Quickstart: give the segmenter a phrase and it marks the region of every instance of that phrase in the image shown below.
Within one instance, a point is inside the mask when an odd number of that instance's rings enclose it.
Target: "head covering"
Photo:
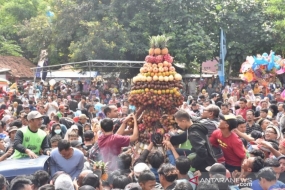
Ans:
[[[83,143],[77,140],[74,140],[70,142],[71,146],[75,148],[79,146],[82,146],[83,144]]]
[[[138,183],[131,183],[127,185],[124,190],[142,190],[142,189]]]
[[[227,122],[231,130],[232,129],[233,129],[237,127],[237,121],[236,116],[232,114],[230,115],[224,115],[220,114],[220,119]]]
[[[42,115],[37,111],[31,111],[27,116],[27,120],[29,121],[33,119],[41,118],[44,116]]]
[[[279,130],[278,127],[277,127],[274,125],[268,125],[266,129],[271,128],[273,128],[275,131],[277,135],[277,139],[279,139],[281,135]]]
[[[12,126],[8,131],[9,134],[14,131],[17,131],[18,129],[18,127],[14,126]]]
[[[141,173],[142,172],[146,170],[150,170],[149,166],[147,164],[143,163],[139,163],[135,165],[134,168],[134,174],[135,176],[139,176]]]
[[[74,190],[74,188],[72,180],[70,176],[65,174],[62,174],[58,176],[56,180],[54,185],[55,187],[55,189],[72,190]]]
[[[80,114],[79,117],[79,119],[90,119],[84,114]]]

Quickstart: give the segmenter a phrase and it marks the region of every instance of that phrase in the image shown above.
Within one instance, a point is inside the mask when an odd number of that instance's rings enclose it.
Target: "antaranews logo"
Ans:
[[[245,178],[241,179],[235,178],[201,178],[200,181],[198,176],[195,177],[190,179],[189,182],[194,184],[197,185],[198,185],[198,182],[213,183],[224,183],[235,184],[241,188],[246,187],[251,187],[252,185],[252,179],[250,178]]]

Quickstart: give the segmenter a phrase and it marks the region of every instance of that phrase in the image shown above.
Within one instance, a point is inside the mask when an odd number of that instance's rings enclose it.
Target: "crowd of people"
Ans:
[[[42,155],[49,156],[47,171],[41,170],[31,175],[17,175],[11,180],[2,175],[0,166],[0,189],[15,190],[78,190],[105,190],[109,189],[144,190],[155,190],[159,189],[170,190],[216,190],[245,189],[264,190],[285,189],[285,141],[283,137],[285,132],[285,104],[281,94],[283,90],[280,85],[270,84],[266,86],[260,81],[250,84],[228,84],[223,86],[214,78],[203,81],[203,86],[194,80],[184,81],[182,92],[186,100],[173,116],[176,123],[172,126],[167,126],[170,130],[165,133],[161,143],[150,137],[150,144],[140,147],[144,151],[138,152],[136,148],[140,134],[139,125],[143,112],[143,108],[136,108],[128,103],[129,82],[118,79],[110,81],[89,81],[73,83],[68,83],[61,81],[52,86],[39,82],[35,83],[25,82],[18,88],[19,84],[13,84],[14,93],[7,92],[0,88],[0,164],[4,164],[11,159],[19,159],[27,157],[35,159]],[[133,128],[129,124],[129,120],[133,120]]]

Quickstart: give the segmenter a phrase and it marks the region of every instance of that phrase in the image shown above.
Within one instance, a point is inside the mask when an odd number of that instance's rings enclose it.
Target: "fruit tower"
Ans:
[[[184,98],[180,93],[180,89],[183,88],[181,75],[175,72],[175,69],[172,64],[173,62],[173,57],[168,53],[167,43],[169,38],[163,35],[157,36],[150,37],[150,45],[149,54],[145,58],[145,63],[141,69],[140,67],[140,73],[133,78],[133,83],[129,97],[130,104],[135,105],[137,109],[142,108],[142,106],[144,110],[142,114],[142,123],[139,124],[139,129],[140,135],[139,142],[148,143],[150,135],[154,133],[159,133],[162,135],[168,130],[168,126],[164,126],[165,122],[161,123],[161,119],[163,115],[168,115],[173,120],[172,116],[177,110],[177,108],[183,104]]]

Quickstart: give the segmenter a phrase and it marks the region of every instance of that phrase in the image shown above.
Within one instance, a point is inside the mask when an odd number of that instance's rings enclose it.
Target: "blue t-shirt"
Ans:
[[[5,139],[5,138],[7,135],[3,133],[0,133],[0,139]]]
[[[253,181],[252,184],[252,189],[257,190],[263,190],[263,188],[261,187],[258,179],[257,179]],[[285,184],[280,181],[277,181],[276,184],[275,184],[269,188],[269,190],[273,190],[274,188],[278,189],[279,188],[285,188]]]

